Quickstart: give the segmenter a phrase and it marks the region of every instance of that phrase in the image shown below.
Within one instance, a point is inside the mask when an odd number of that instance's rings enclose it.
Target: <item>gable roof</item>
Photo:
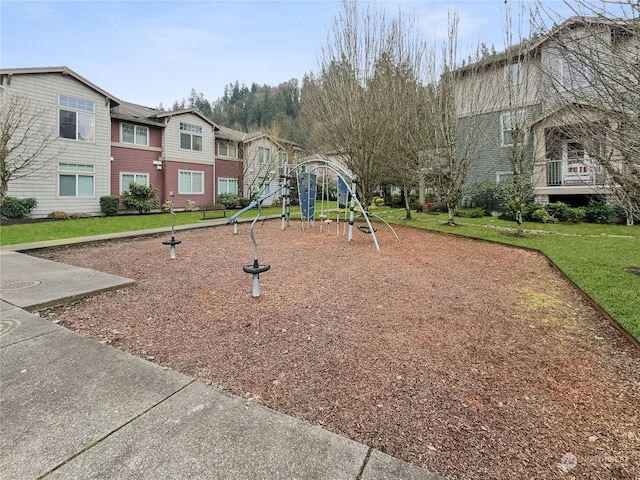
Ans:
[[[102,95],[114,104],[122,104],[121,100],[86,79],[66,66],[60,66],[56,67],[47,67],[25,68],[4,68],[0,69],[0,75],[6,75],[9,77],[16,75],[43,74],[56,74],[67,75],[75,79],[89,88]]]
[[[455,71],[462,75],[479,70],[483,70],[491,66],[506,64],[512,61],[516,58],[520,59],[524,57],[535,55],[542,45],[564,33],[581,27],[594,26],[606,26],[623,28],[628,25],[634,20],[624,19],[611,19],[603,17],[595,17],[573,16],[552,28],[550,32],[524,40],[518,44],[510,46],[503,51],[483,58],[477,61],[464,66]]]
[[[111,109],[111,116],[112,118],[150,125],[158,127],[166,127],[166,124],[161,120],[156,117],[163,111],[127,102],[122,102],[121,104],[116,106]]]
[[[192,114],[196,115],[209,124],[214,128],[216,132],[219,128],[215,123],[204,115],[198,110],[194,108],[189,108],[187,109],[178,110],[170,111],[160,111],[156,114],[155,118],[169,118],[177,115]]]

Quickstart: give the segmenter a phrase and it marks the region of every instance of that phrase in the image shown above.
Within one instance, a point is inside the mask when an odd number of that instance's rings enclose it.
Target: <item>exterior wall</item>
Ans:
[[[163,138],[163,158],[164,188],[162,201],[168,199],[171,191],[175,194],[173,205],[176,209],[185,208],[187,199],[195,202],[195,207],[214,204],[216,188],[215,181],[215,156],[214,152],[215,142],[213,126],[197,115],[190,113],[186,113],[173,116],[168,118]],[[205,171],[204,186],[204,194],[179,195],[178,170]],[[193,151],[180,148],[180,122],[202,126],[202,151]]]
[[[490,113],[486,113],[469,118],[461,119],[459,136],[465,137],[465,129],[478,129],[477,138],[477,150],[475,154],[476,159],[468,174],[467,183],[471,184],[480,181],[498,182],[500,174],[507,174],[513,170],[509,158],[514,147],[502,145],[502,133],[501,116],[506,111],[495,111]],[[533,162],[533,134],[530,129],[525,136],[525,159],[529,162]],[[529,125],[541,112],[541,105],[534,105],[524,108],[526,121]]]
[[[503,64],[488,66],[475,72],[468,73],[457,82],[456,89],[456,103],[459,116],[465,116],[509,109],[510,105],[527,106],[540,104],[539,93],[544,81],[544,75],[540,72],[539,63],[539,57],[522,60],[520,64],[522,82],[518,85],[508,85]]]
[[[165,198],[163,179],[163,172],[156,167],[153,162],[158,161],[162,154],[162,129],[149,127],[149,147],[128,144],[120,142],[121,123],[132,123],[119,120],[113,120],[111,126],[111,140],[112,144],[111,151],[111,195],[119,196],[122,187],[120,184],[120,173],[145,173],[149,174],[150,185],[158,189],[160,198]]]
[[[227,160],[218,158],[216,159],[215,178],[215,195],[216,201],[219,194],[218,189],[218,179],[222,178],[233,179],[238,179],[238,195],[243,197],[243,162],[241,161]]]
[[[214,151],[214,139],[213,126],[197,115],[190,113],[186,113],[169,117],[164,133],[163,147],[165,159],[172,161],[180,161],[213,165],[215,156]],[[184,122],[202,127],[203,146],[202,151],[194,151],[180,148],[180,122]]]
[[[214,190],[213,186],[214,182],[214,168],[212,164],[191,163],[182,161],[171,161],[165,160],[162,172],[164,177],[165,195],[160,199],[161,203],[168,199],[170,192],[174,192],[173,203],[174,209],[182,209],[186,207],[187,200],[191,200],[195,202],[195,207],[200,207],[206,205],[210,205],[215,203]],[[179,170],[201,171],[204,172],[204,194],[179,194]]]
[[[270,191],[277,189],[279,185],[280,162],[279,157],[280,146],[276,145],[268,136],[258,138],[250,143],[246,144],[244,150],[245,172],[245,177],[243,183],[243,197],[251,198],[253,187],[260,184],[262,178],[269,177],[268,187]],[[270,148],[270,160],[265,163],[260,163],[258,157],[259,147]],[[271,205],[276,198],[272,197],[265,202],[265,205]]]
[[[37,173],[9,182],[8,195],[23,198],[36,197],[39,205],[32,212],[33,218],[46,217],[51,211],[64,211],[68,213],[82,213],[95,214],[100,213],[99,197],[110,194],[111,190],[109,170],[110,166],[110,106],[105,97],[71,76],[54,73],[40,73],[38,74],[19,74],[11,76],[11,84],[6,86],[8,92],[15,92],[25,95],[35,105],[46,110],[46,124],[58,135],[58,94],[64,94],[93,101],[95,106],[95,142],[89,142],[58,138],[50,145],[49,152],[54,152],[62,147],[63,151],[53,159],[49,161]],[[58,167],[59,163],[89,164],[94,166],[94,196],[89,198],[77,197],[60,197],[58,193]],[[44,153],[41,158],[48,158]]]

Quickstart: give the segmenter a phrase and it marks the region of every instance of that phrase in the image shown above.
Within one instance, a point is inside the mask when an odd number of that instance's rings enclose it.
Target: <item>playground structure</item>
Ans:
[[[179,240],[175,239],[175,225],[177,217],[175,213],[172,208],[173,198],[173,192],[171,192],[171,199],[169,205],[168,210],[173,216],[173,220],[171,228],[171,238],[168,240],[162,242],[162,244],[170,246],[170,259],[176,259],[176,246],[182,242]]]
[[[390,228],[397,240],[398,236],[392,227],[383,219],[365,209],[356,196],[357,177],[342,166],[329,160],[316,158],[293,166],[288,164],[283,166],[278,188],[263,195],[259,196],[245,207],[234,214],[227,220],[227,224],[234,224],[234,234],[237,233],[237,218],[243,213],[257,206],[258,212],[251,224],[250,231],[254,254],[252,264],[243,265],[243,272],[252,274],[253,288],[253,298],[260,295],[259,275],[271,269],[269,264],[260,264],[258,257],[258,246],[254,232],[254,228],[261,214],[262,203],[269,198],[280,193],[282,198],[281,230],[288,226],[291,206],[291,177],[295,172],[298,189],[298,198],[301,212],[302,230],[306,225],[313,227],[315,219],[318,177],[318,170],[323,169],[322,196],[322,204],[320,216],[321,225],[328,220],[328,216],[324,215],[324,204],[327,169],[337,176],[337,205],[345,207],[336,211],[336,221],[339,222],[341,210],[345,213],[344,225],[348,225],[348,241],[353,240],[353,229],[355,222],[356,204],[366,224],[357,228],[364,233],[370,234],[379,253],[380,247],[376,234],[376,230],[371,223],[370,216],[374,216]],[[345,218],[348,211],[348,220]],[[338,222],[336,227],[339,233]]]

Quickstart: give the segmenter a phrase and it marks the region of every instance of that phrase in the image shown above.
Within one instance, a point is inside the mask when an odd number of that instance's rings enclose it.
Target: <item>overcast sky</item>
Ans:
[[[328,28],[342,5],[339,0],[187,1],[52,1],[46,2],[2,0],[0,4],[0,66],[4,68],[66,66],[113,95],[123,100],[152,107],[162,104],[168,109],[176,101],[188,97],[192,88],[212,102],[223,95],[224,86],[237,80],[249,87],[253,83],[275,86],[294,77],[301,82],[305,73],[315,69],[317,52],[327,42]],[[428,38],[442,38],[446,31],[447,10],[457,10],[460,17],[459,46],[467,48],[481,41],[500,49],[504,44],[504,0],[474,1],[388,1],[379,4],[394,13],[400,8],[416,13]]]

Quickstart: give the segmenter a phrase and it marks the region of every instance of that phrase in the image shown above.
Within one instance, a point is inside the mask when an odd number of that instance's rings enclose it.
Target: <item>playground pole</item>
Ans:
[[[350,200],[349,228],[348,231],[348,241],[352,241],[353,235],[354,216],[355,206],[356,184],[357,180],[357,176],[354,175],[352,179],[351,195]]]

